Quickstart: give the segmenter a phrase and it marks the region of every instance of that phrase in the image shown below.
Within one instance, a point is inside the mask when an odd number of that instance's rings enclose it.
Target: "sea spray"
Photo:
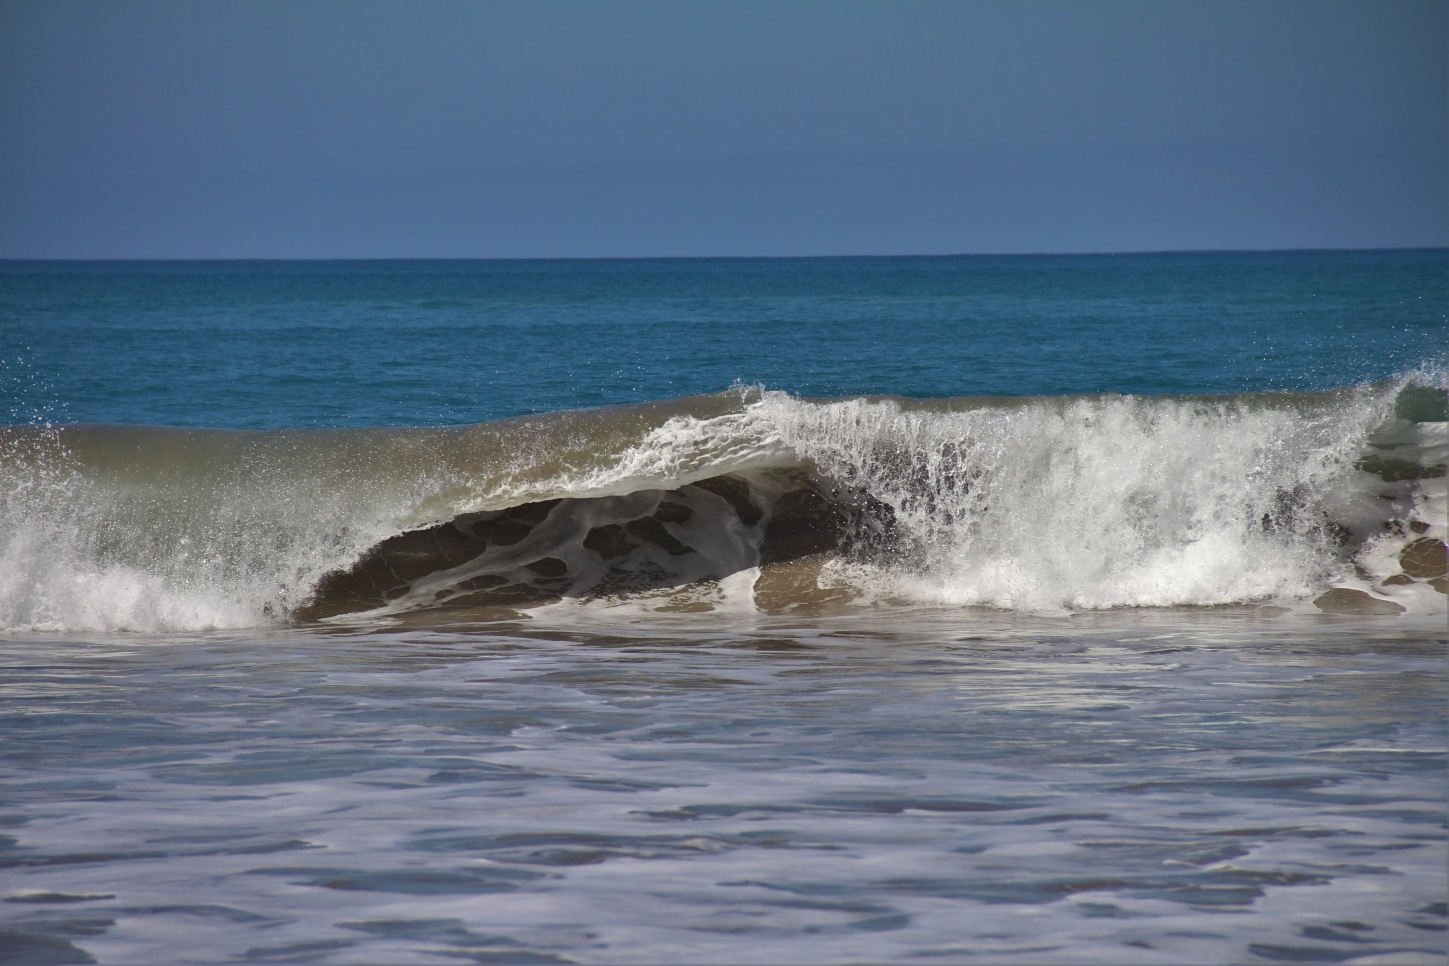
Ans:
[[[893,401],[857,400],[807,407],[786,399],[767,399],[788,440],[825,475],[864,489],[889,504],[916,551],[918,566],[899,574],[900,589],[943,601],[1022,609],[1213,604],[1308,594],[1332,572],[1347,526],[1359,542],[1385,522],[1336,484],[1349,473],[1369,428],[1384,421],[1384,394],[1348,393],[1329,398],[1162,398],[1102,397],[1028,400],[964,407],[954,412],[924,411]]]
[[[561,599],[600,599],[684,589],[758,568],[809,567],[802,600],[832,586],[857,606],[896,601],[1036,611],[1307,601],[1335,584],[1399,601],[1413,611],[1444,606],[1425,578],[1398,574],[1398,556],[1410,541],[1443,541],[1446,445],[1438,376],[1325,393],[1195,397],[1102,396],[909,400],[888,396],[816,401],[758,389],[621,408],[554,414],[453,429],[238,432],[112,426],[14,427],[1,431],[0,625],[7,629],[174,629],[245,626],[358,613],[384,615],[443,606],[526,607]]]

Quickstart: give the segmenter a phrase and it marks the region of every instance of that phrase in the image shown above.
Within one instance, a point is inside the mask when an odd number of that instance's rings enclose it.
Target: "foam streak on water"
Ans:
[[[614,623],[583,605],[528,624],[134,639],[11,638],[3,644],[4,720],[0,943],[22,962],[457,962],[774,962],[964,960],[998,963],[1442,962],[1445,948],[1445,753],[1443,641],[1325,617],[1311,629],[1243,613],[1024,619],[921,611],[883,623],[696,614]]]

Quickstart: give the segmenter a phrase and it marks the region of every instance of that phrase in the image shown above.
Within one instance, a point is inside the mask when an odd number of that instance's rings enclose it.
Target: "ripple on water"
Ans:
[[[1170,627],[1128,635],[1034,627],[962,633],[960,619],[885,628],[799,623],[786,628],[682,631],[676,624],[578,645],[581,628],[516,633],[360,631],[201,638],[125,649],[61,640],[0,642],[7,675],[65,672],[71,689],[50,699],[53,721],[28,702],[5,710],[1,942],[14,962],[181,961],[194,949],[240,961],[358,963],[440,957],[485,962],[800,960],[988,957],[993,962],[1329,961],[1444,956],[1445,785],[1442,650],[1376,640],[1351,649],[1340,630],[1312,634]],[[94,733],[65,709],[91,700],[91,686],[126,696]],[[190,738],[159,759],[144,749],[163,714],[184,722]]]

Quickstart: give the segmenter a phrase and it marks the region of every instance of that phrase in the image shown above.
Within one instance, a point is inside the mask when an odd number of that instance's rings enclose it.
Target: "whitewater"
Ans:
[[[1449,952],[1449,593],[1449,319],[1444,251],[983,258],[355,263],[0,263],[0,595],[0,963],[833,963],[1442,963]]]
[[[532,604],[697,586],[749,571],[773,585],[788,579],[777,572],[811,558],[816,587],[859,606],[890,600],[1028,611],[1296,602],[1338,587],[1422,616],[1442,611],[1442,573],[1405,574],[1397,560],[1443,546],[1447,441],[1440,386],[1422,376],[1335,393],[1173,398],[1112,396],[918,401],[884,398],[818,401],[755,389],[643,406],[548,415],[457,429],[245,432],[97,426],[8,430],[2,437],[5,540],[0,549],[0,629],[183,631],[258,626],[353,613],[376,617],[424,608]]]

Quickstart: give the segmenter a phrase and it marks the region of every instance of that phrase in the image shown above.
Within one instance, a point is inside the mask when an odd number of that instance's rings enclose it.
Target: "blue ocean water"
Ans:
[[[922,398],[1110,392],[1156,394],[1306,391],[1386,379],[1445,355],[1449,332],[1449,253],[1408,251],[882,258],[547,261],[260,262],[0,262],[0,392],[10,421],[103,422],[242,428],[457,425],[527,414],[721,392],[737,381],[819,398],[885,393]]]
[[[1449,251],[590,262],[0,263],[0,502],[0,963],[622,963],[626,962],[1441,963],[1449,952],[1449,679],[1444,662],[1449,594]]]

